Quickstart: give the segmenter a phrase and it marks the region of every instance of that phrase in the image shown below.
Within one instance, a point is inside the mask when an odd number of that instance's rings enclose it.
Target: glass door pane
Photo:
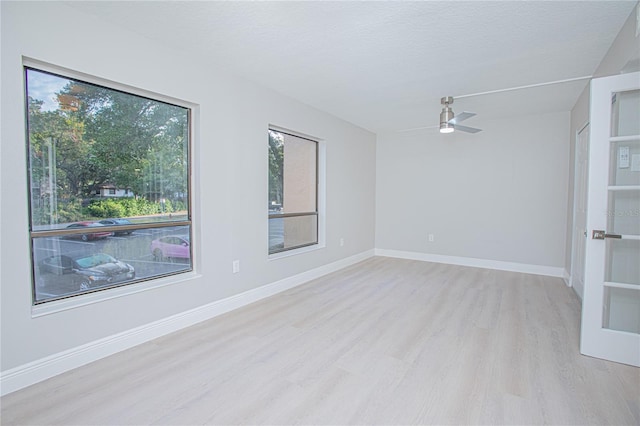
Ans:
[[[640,286],[640,263],[637,258],[640,252],[640,240],[626,239],[607,239],[607,253],[605,279],[606,283],[617,283]]]
[[[632,136],[640,134],[640,120],[638,119],[640,112],[640,90],[629,90],[631,91],[618,92],[613,94],[612,99],[611,132],[612,137]]]
[[[640,138],[634,138],[634,136],[625,136],[623,137],[617,137],[611,141],[610,158],[611,158],[610,179],[610,185],[619,186],[636,186],[640,185]]]
[[[640,333],[640,311],[637,306],[640,306],[640,292],[631,289],[610,287],[605,287],[604,304],[604,320],[603,327],[611,330],[624,331],[634,333]]]
[[[629,91],[614,93],[612,97],[611,122],[611,132],[609,156],[609,182],[608,191],[607,232],[621,237],[607,239],[605,262],[605,281],[603,289],[603,327],[607,329],[636,333],[640,333],[640,149],[640,90]]]

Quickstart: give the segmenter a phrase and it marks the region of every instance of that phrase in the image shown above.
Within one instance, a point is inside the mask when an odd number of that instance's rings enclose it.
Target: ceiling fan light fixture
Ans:
[[[451,133],[455,131],[454,125],[447,123],[441,123],[440,126],[440,130],[439,128],[440,133]]]

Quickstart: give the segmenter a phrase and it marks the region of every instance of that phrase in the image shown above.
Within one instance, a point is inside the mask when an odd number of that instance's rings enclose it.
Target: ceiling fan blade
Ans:
[[[463,111],[462,113],[456,115],[453,119],[449,120],[449,123],[454,124],[454,125],[463,121],[476,115],[476,113]]]
[[[433,125],[435,126],[424,126],[412,128],[397,130],[397,132],[408,132],[420,130],[425,129],[437,128],[440,126],[436,125]]]
[[[456,131],[460,131],[470,133],[477,133],[483,130],[481,129],[455,124],[454,127]]]

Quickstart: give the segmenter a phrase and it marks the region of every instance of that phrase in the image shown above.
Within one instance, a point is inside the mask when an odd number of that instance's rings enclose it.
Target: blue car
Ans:
[[[114,219],[104,219],[99,221],[100,224],[110,226],[115,226],[130,225],[132,224],[129,220],[125,219],[118,218]],[[124,230],[122,231],[118,231],[114,232],[114,235],[129,235],[134,231],[132,230]]]

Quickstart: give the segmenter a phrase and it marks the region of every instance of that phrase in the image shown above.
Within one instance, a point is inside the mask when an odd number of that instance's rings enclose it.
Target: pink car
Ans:
[[[155,240],[153,240],[150,246],[150,250],[156,260],[162,260],[166,258],[175,258],[190,259],[190,245],[189,238],[185,236],[166,236]]]

